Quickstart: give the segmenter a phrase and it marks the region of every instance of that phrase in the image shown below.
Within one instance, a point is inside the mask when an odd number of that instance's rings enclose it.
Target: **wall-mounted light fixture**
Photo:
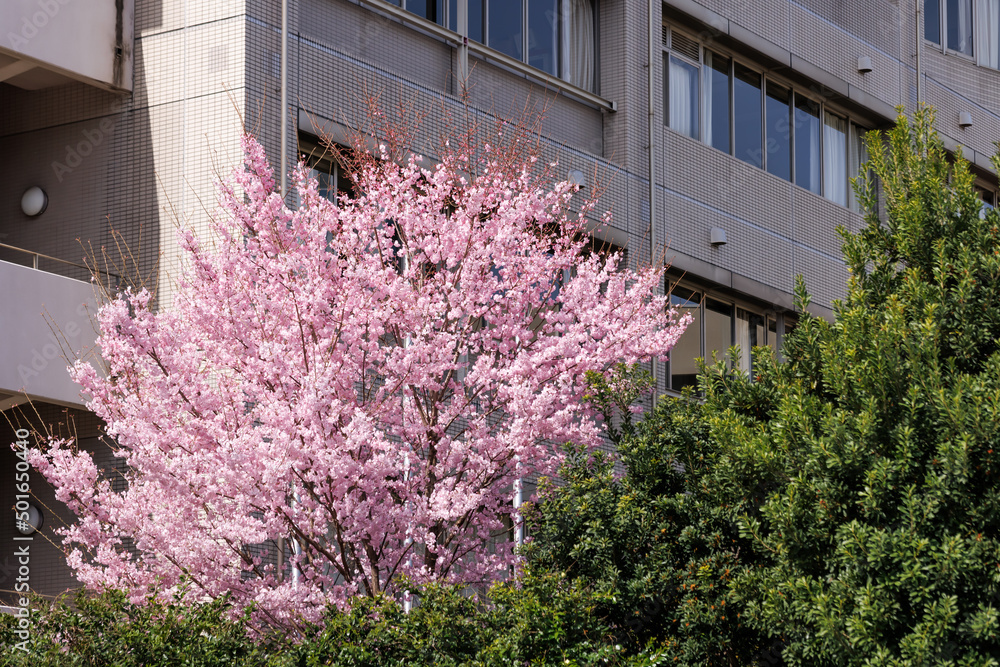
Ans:
[[[28,503],[26,511],[16,511],[16,525],[18,532],[24,535],[29,535],[42,528],[44,517],[40,509],[33,504]]]
[[[864,74],[871,72],[873,69],[872,61],[870,56],[860,56],[857,61],[857,69],[859,73]]]
[[[39,186],[32,186],[23,193],[21,201],[21,208],[24,214],[29,217],[35,217],[43,213],[47,206],[48,201],[46,193]]]
[[[724,229],[717,227],[712,227],[710,233],[710,242],[712,246],[719,247],[725,245],[727,242],[727,236]]]
[[[964,111],[959,113],[959,118],[958,123],[961,128],[965,128],[969,127],[973,125],[973,120],[971,115],[968,111]]]
[[[568,172],[567,176],[567,180],[572,183],[582,188],[586,183],[586,179],[583,172],[577,169],[573,169]]]

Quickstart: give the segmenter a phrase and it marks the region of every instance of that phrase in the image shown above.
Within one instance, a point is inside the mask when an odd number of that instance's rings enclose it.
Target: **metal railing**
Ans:
[[[37,270],[44,270],[39,267],[39,260],[50,261],[82,270],[91,276],[95,273],[100,274],[109,279],[113,279],[116,283],[120,281],[120,276],[105,270],[95,269],[86,265],[58,258],[41,253],[13,246],[0,242],[0,249],[13,251],[30,256],[31,260],[30,268]],[[73,279],[77,279],[70,276],[64,276]]]

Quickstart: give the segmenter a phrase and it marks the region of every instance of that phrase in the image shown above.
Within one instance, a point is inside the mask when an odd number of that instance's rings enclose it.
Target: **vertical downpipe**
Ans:
[[[915,29],[916,45],[916,86],[917,108],[918,110],[923,99],[922,88],[922,48],[923,36],[921,32],[922,0],[914,0],[916,9],[915,14],[915,21],[916,25]]]
[[[656,214],[655,197],[656,193],[655,178],[655,154],[654,150],[655,124],[654,92],[655,86],[655,52],[657,31],[654,19],[656,15],[656,3],[662,0],[649,0],[648,11],[649,32],[648,37],[648,99],[649,165],[649,186],[650,250],[650,263],[657,262],[658,241],[656,234]],[[658,391],[658,370],[659,362],[655,357],[651,362],[651,372],[654,390],[652,397],[652,407],[656,407]]]
[[[468,7],[467,0],[457,0],[457,9],[456,26],[461,38],[461,42],[458,49],[459,69],[459,94],[464,97],[467,90],[467,83],[469,74],[468,67]]]
[[[287,146],[287,37],[288,30],[287,17],[287,0],[281,0],[281,33],[280,56],[280,119],[279,123],[280,147],[280,194],[284,200],[287,193],[287,164],[286,160]],[[284,562],[285,540],[283,536],[277,539],[277,566],[279,583],[284,580]]]
[[[287,45],[288,27],[287,16],[288,0],[282,0],[281,5],[280,87],[280,156],[281,194],[283,198],[287,193],[287,107],[288,102],[287,91]]]

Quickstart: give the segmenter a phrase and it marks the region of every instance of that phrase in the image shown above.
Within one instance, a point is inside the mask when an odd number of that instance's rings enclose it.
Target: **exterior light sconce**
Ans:
[[[31,535],[42,527],[44,521],[44,517],[40,509],[33,504],[28,503],[27,510],[18,510],[16,513],[16,525],[18,532],[22,535]]]
[[[857,61],[857,69],[860,74],[865,74],[871,72],[873,69],[872,61],[870,56],[860,56]]]
[[[46,193],[39,186],[32,186],[23,193],[21,200],[21,208],[23,213],[27,216],[32,218],[41,215],[47,207],[48,199]]]
[[[727,236],[724,229],[717,227],[712,227],[710,233],[710,242],[712,246],[717,247],[724,246],[727,242]]]
[[[586,179],[583,172],[577,169],[571,169],[567,175],[567,179],[569,182],[582,188],[586,183]]]
[[[959,117],[958,122],[959,126],[964,129],[973,125],[973,120],[971,114],[968,112],[964,111],[959,113]]]

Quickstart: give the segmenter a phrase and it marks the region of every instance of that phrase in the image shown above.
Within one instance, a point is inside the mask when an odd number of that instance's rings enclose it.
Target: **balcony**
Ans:
[[[79,387],[71,380],[67,371],[68,360],[93,350],[96,338],[93,319],[97,311],[98,301],[94,285],[89,281],[90,271],[86,267],[0,243],[0,371],[0,411],[29,399],[75,407],[83,405]]]
[[[113,91],[128,91],[132,89],[134,0],[88,0],[84,3],[65,0],[3,0],[0,4],[0,34],[5,36],[0,46],[0,81],[28,90],[36,90],[60,85],[75,80]]]

